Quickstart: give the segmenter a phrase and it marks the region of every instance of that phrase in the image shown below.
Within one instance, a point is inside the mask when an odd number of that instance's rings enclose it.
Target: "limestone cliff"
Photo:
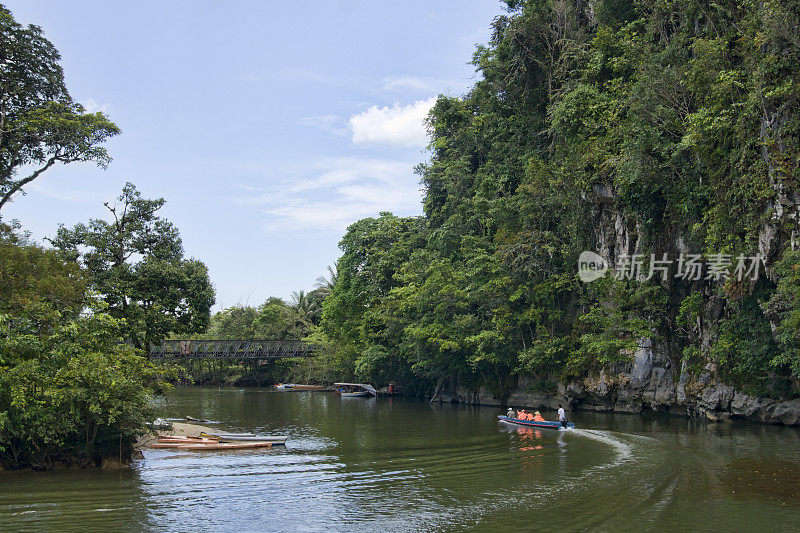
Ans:
[[[631,362],[567,384],[559,384],[553,393],[537,392],[537,381],[525,376],[520,377],[517,386],[505,399],[497,398],[484,388],[474,391],[459,389],[442,395],[443,401],[471,404],[555,409],[559,403],[575,410],[605,411],[628,413],[639,413],[648,410],[705,419],[713,421],[738,418],[771,424],[800,425],[800,399],[781,401],[770,398],[749,395],[717,380],[713,363],[709,363],[698,376],[692,376],[685,368],[675,369],[668,358],[646,339]]]

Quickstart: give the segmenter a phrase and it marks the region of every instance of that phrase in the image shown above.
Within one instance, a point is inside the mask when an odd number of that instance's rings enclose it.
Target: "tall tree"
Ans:
[[[24,27],[15,21],[10,11],[0,4],[0,210],[24,187],[57,163],[94,162],[104,169],[111,160],[105,148],[100,145],[109,138],[120,133],[120,129],[102,113],[86,113],[84,107],[73,101],[66,87],[58,51],[44,36],[40,28],[33,25]]]
[[[93,288],[102,295],[112,316],[125,319],[126,336],[135,346],[146,349],[150,343],[159,341],[170,333],[186,334],[202,332],[207,328],[214,299],[214,290],[209,279],[206,266],[196,259],[184,259],[182,243],[177,230],[173,224],[159,217],[157,213],[165,203],[164,199],[144,199],[133,184],[127,182],[116,204],[104,203],[112,220],[92,219],[87,225],[79,224],[71,229],[60,227],[56,237],[50,241],[53,245],[75,259],[80,259],[86,268]]]
[[[291,306],[296,313],[305,320],[312,322],[317,316],[320,311],[321,299],[312,296],[312,293],[306,293],[302,291],[293,291],[291,298]]]
[[[329,265],[327,267],[328,275],[319,276],[316,281],[315,286],[321,293],[325,295],[330,294],[338,279],[338,274],[337,267]]]

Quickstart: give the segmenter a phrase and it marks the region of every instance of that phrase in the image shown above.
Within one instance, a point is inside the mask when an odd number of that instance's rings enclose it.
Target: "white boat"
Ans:
[[[343,397],[367,397],[372,395],[367,391],[357,391],[355,392],[340,392],[340,396]]]
[[[223,443],[228,442],[269,442],[273,444],[285,444],[288,439],[288,436],[279,436],[257,435],[249,434],[251,435],[225,434],[213,434],[201,433],[201,437],[216,439]]]
[[[358,397],[377,396],[377,392],[375,388],[368,384],[350,383],[334,383],[334,386],[339,387],[339,393],[341,397]]]

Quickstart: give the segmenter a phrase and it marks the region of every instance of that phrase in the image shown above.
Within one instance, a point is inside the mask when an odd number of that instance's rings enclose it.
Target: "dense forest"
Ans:
[[[416,168],[424,188],[424,217],[399,218],[387,213],[352,224],[342,240],[337,282],[323,304],[321,327],[333,347],[331,361],[341,372],[381,384],[391,380],[428,394],[441,387],[486,388],[503,399],[521,375],[534,376],[544,391],[628,360],[645,341],[670,358],[672,371],[692,377],[706,371],[749,393],[784,398],[796,396],[800,367],[800,256],[797,251],[800,162],[800,78],[800,3],[795,0],[741,1],[507,0],[507,14],[494,20],[490,43],[478,47],[472,59],[480,78],[464,97],[440,96],[429,117],[431,161]],[[584,284],[578,277],[578,257],[583,250],[597,252],[612,269],[603,279]],[[700,275],[686,276],[686,257],[701,267]],[[645,275],[630,274],[633,264]]]
[[[353,377],[380,386],[395,382],[408,393],[435,397],[445,390],[487,390],[502,403],[523,379],[551,397],[569,383],[630,363],[644,347],[651,347],[689,390],[692,380],[714,378],[753,395],[786,400],[800,395],[800,189],[800,0],[729,1],[506,0],[506,14],[493,20],[490,43],[477,47],[473,59],[479,80],[464,97],[440,96],[428,117],[430,159],[416,168],[423,187],[423,216],[403,218],[386,213],[351,224],[339,245],[344,254],[311,293],[295,292],[291,302],[272,297],[258,307],[240,305],[210,314],[216,296],[204,263],[185,256],[178,229],[159,215],[164,199],[147,199],[129,182],[107,207],[107,217],[60,229],[44,244],[36,243],[15,221],[0,221],[0,468],[48,468],[57,463],[98,464],[110,456],[129,457],[135,437],[153,417],[151,398],[173,382],[263,384],[287,379],[326,382]],[[0,210],[53,165],[89,162],[105,167],[111,159],[102,144],[121,130],[101,112],[89,113],[67,92],[58,52],[36,26],[23,27],[0,5]],[[166,338],[303,338],[318,347],[315,361],[277,361],[266,365],[184,363],[180,368],[153,364],[147,358],[148,345]],[[589,253],[601,270],[586,279],[578,261]]]
[[[107,202],[108,219],[94,219],[70,229],[62,226],[46,246],[35,242],[16,220],[0,219],[0,468],[52,468],[55,464],[100,465],[111,459],[124,464],[131,456],[134,441],[155,417],[152,400],[175,379],[174,368],[152,364],[146,357],[147,344],[174,333],[192,334],[206,331],[215,294],[203,262],[185,258],[178,230],[157,214],[165,200],[146,200],[130,182],[116,201]],[[25,186],[56,165],[93,162],[103,168],[112,160],[102,144],[121,131],[103,112],[91,113],[74,101],[66,86],[58,52],[36,25],[21,26],[8,10],[0,5],[0,218],[6,205],[21,198]]]

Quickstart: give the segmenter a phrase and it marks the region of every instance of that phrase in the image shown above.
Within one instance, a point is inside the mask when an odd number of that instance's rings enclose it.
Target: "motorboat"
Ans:
[[[377,390],[369,384],[351,383],[334,383],[335,388],[336,386],[339,394],[342,398],[355,397],[362,397],[377,396]]]

